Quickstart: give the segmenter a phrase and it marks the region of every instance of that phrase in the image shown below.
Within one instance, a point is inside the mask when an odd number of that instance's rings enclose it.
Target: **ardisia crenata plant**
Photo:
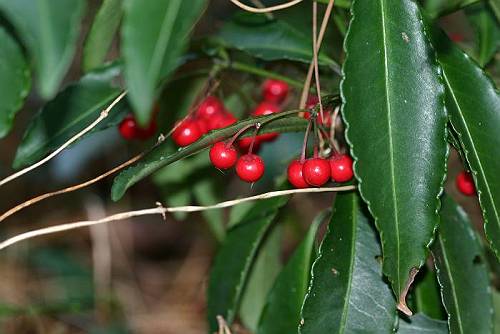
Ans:
[[[500,6],[497,0],[297,0],[291,1],[103,0],[83,43],[81,78],[68,84],[63,80],[75,56],[86,5],[85,0],[0,0],[0,137],[8,135],[16,114],[30,93],[46,102],[33,117],[18,145],[12,168],[23,171],[0,181],[1,186],[53,157],[67,146],[108,128],[115,128],[124,141],[144,152],[119,166],[110,191],[112,201],[120,201],[131,187],[149,177],[160,190],[162,206],[152,213],[169,213],[168,206],[200,204],[194,211],[201,211],[219,244],[207,284],[207,320],[209,333],[239,333],[242,327],[256,334],[407,333],[494,333],[494,323],[500,320],[499,300],[500,214],[500,94],[494,83],[500,82]],[[302,222],[288,201],[298,191],[314,199],[314,192],[330,192],[331,207],[315,213],[313,222]],[[301,232],[301,240],[283,261],[280,250],[285,220]],[[251,184],[255,197],[243,208],[246,199],[223,202],[227,188],[242,189],[243,181]],[[480,204],[483,225],[473,224],[456,200],[463,203],[467,196]],[[458,177],[449,164],[450,157],[462,163]],[[21,205],[1,216],[1,221],[28,205]],[[220,211],[231,206],[230,223]],[[9,239],[0,249],[18,241]]]

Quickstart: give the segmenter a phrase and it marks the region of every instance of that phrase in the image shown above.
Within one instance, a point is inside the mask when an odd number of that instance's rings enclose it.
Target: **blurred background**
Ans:
[[[205,292],[207,277],[221,228],[243,213],[247,205],[233,208],[194,214],[167,215],[166,220],[159,216],[149,216],[50,235],[20,243],[0,252],[0,333],[206,333]],[[121,201],[115,203],[110,200],[111,177],[86,189],[47,200],[22,211],[3,222],[0,234],[2,239],[28,230],[79,220],[98,219],[117,212],[153,207],[158,201],[170,206],[192,204],[205,205],[267,191],[282,177],[289,160],[298,155],[302,140],[302,134],[287,134],[261,148],[261,153],[268,169],[264,178],[252,188],[234,178],[233,172],[222,173],[209,166],[207,152],[172,165],[132,188]],[[31,197],[84,181],[103,173],[152,145],[155,139],[145,142],[127,142],[120,137],[116,126],[80,141],[43,167],[3,187],[0,191],[0,212],[5,211]],[[317,212],[330,206],[333,195],[294,195],[286,213],[279,218],[283,222],[282,247],[263,260],[272,268],[286,259]],[[245,117],[258,102],[262,78],[234,72],[224,72],[219,79],[219,95],[223,97],[227,108],[239,118]],[[181,68],[174,85],[168,85],[158,103],[160,108],[159,125],[161,131],[168,131],[176,118],[182,117],[188,106],[180,106],[181,94],[198,92],[206,79],[183,81]],[[18,145],[29,121],[43,103],[33,92],[16,118],[14,130],[0,142],[0,178],[8,175]],[[457,154],[452,150],[447,185],[449,191],[466,209],[482,234],[482,220],[476,197],[466,198],[456,191],[453,180],[463,167]],[[215,31],[224,19],[237,10],[228,0],[212,1],[197,29],[195,36],[203,36]],[[466,49],[472,47],[474,35],[462,11],[442,19],[446,31]],[[81,48],[100,1],[89,0],[77,54],[66,79],[67,83],[81,78]],[[302,81],[307,67],[282,62],[269,65],[275,71]],[[304,27],[310,27],[310,15],[304,15],[302,7],[288,10],[288,15],[295,15]],[[298,105],[299,89],[292,89],[292,96],[287,103],[290,110]],[[323,78],[323,87],[338,87],[338,78]],[[108,58],[115,59],[119,46],[116,41]],[[339,44],[341,37],[334,30],[330,36]],[[330,50],[336,60],[341,56],[341,50]],[[260,277],[260,284],[264,287],[271,277]],[[498,72],[498,66],[494,65],[489,70]],[[237,332],[246,333],[241,325]]]

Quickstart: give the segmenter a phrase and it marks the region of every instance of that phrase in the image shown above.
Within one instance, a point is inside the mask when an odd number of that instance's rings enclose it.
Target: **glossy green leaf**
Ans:
[[[334,206],[334,212],[325,237],[320,246],[320,253],[313,265],[311,282],[303,306],[300,333],[326,334],[339,333],[390,333],[393,327],[396,316],[395,301],[390,288],[383,280],[382,269],[378,259],[382,253],[377,239],[376,232],[360,208],[360,201],[356,192],[337,194]]]
[[[500,24],[492,11],[486,3],[481,3],[467,8],[465,12],[469,20],[475,29],[476,35],[476,53],[479,64],[483,67],[491,61],[500,45]]]
[[[424,276],[419,282],[415,284],[415,288],[413,293],[417,312],[422,313],[434,319],[445,319],[445,313],[440,296],[440,290],[435,271],[427,269],[423,272]]]
[[[425,10],[430,16],[434,18],[448,14],[459,10],[472,4],[473,4],[478,2],[482,0],[425,0]]]
[[[106,56],[117,31],[122,17],[122,4],[123,0],[103,0],[103,1],[95,17],[89,32],[87,36],[83,50],[83,68],[85,72],[98,67],[103,64]]]
[[[318,215],[310,227],[309,230],[301,243],[295,251],[286,265],[277,278],[271,291],[267,299],[267,303],[261,316],[257,334],[292,333],[296,332],[300,319],[300,311],[307,288],[309,280],[311,263],[314,255],[315,239],[319,225],[330,212],[324,211]]]
[[[0,26],[0,138],[5,137],[9,132],[12,126],[16,112],[21,108],[24,100],[29,93],[31,82],[30,72],[21,49],[15,40]]]
[[[471,171],[472,171],[485,221],[485,231],[493,249],[500,259],[500,178],[498,177],[500,169],[500,135],[500,95],[493,83],[476,63],[457,47],[441,31],[433,30],[433,36],[434,44],[437,48],[438,59],[442,67],[444,80],[446,87],[446,106],[449,113],[451,124],[457,134]]]
[[[122,27],[122,50],[125,66],[124,73],[131,101],[139,124],[147,124],[152,114],[152,108],[156,95],[157,88],[161,80],[173,72],[178,64],[178,60],[185,50],[188,40],[188,36],[206,5],[207,0],[193,0],[189,1],[179,0],[159,1],[125,0],[124,5],[124,19]]]
[[[446,322],[444,321],[432,319],[423,314],[416,314],[407,320],[400,319],[399,324],[398,334],[418,334],[422,333],[429,334],[448,334],[448,328]]]
[[[309,63],[312,58],[312,40],[311,36],[307,35],[302,31],[282,20],[275,19],[271,20],[262,15],[257,15],[249,13],[238,13],[233,19],[225,24],[220,31],[219,36],[224,43],[229,47],[244,51],[254,56],[268,61],[284,59]],[[323,52],[318,53],[319,64],[338,68],[336,62]]]
[[[273,227],[259,251],[246,285],[244,291],[238,315],[244,327],[253,333],[257,332],[257,327],[259,323],[259,319],[263,311],[268,294],[282,268],[281,257],[281,247],[283,236],[283,227],[281,224]]]
[[[32,56],[38,76],[38,88],[42,98],[52,98],[57,91],[59,85],[67,71],[73,57],[80,28],[80,22],[84,14],[85,0],[0,0],[0,10],[4,12],[19,34]]]
[[[438,219],[439,198],[445,174],[447,153],[446,132],[446,115],[443,103],[444,90],[440,78],[440,71],[434,59],[434,52],[428,42],[417,3],[410,0],[375,0],[370,2],[354,1],[352,9],[352,18],[345,44],[346,58],[343,69],[344,77],[341,87],[344,103],[342,111],[347,127],[346,134],[355,162],[354,168],[362,197],[367,202],[381,236],[384,260],[384,270],[397,296],[404,297],[403,292],[411,270],[420,267],[427,256],[427,245],[431,242]]]
[[[99,117],[101,111],[120,93],[119,89],[111,85],[111,80],[119,73],[119,69],[114,66],[109,68],[89,73],[79,81],[68,86],[42,108],[34,117],[29,124],[18,147],[13,164],[13,168],[17,169],[36,162],[59,147]],[[123,117],[127,110],[126,103],[119,103],[101,123],[88,134],[117,124]]]
[[[258,120],[262,122],[270,122],[261,128],[260,133],[304,131],[307,126],[307,122],[303,119],[299,117],[285,117],[297,113],[297,111],[290,111],[254,118],[246,119],[226,128],[210,132],[199,140],[191,145],[176,151],[171,149],[167,143],[163,143],[158,145],[154,148],[137,163],[121,173],[115,178],[112,190],[112,199],[116,201],[122,197],[128,188],[151,174],[161,168],[181,159],[196,153],[206,148],[215,142],[231,136],[244,127],[250,124],[254,124]],[[247,132],[246,136],[251,135],[251,131]]]
[[[229,230],[225,240],[217,254],[212,267],[208,289],[207,310],[211,333],[217,330],[216,316],[220,315],[231,325],[239,307],[243,291],[259,248],[262,244],[269,229],[276,217],[280,208],[287,203],[289,197],[277,197],[257,202],[238,225]]]
[[[449,197],[445,196],[443,200],[443,205],[437,240],[433,247],[433,251],[443,302],[449,316],[448,321],[451,333],[492,333],[493,327],[493,310],[492,297],[486,262],[478,239],[465,212]]]

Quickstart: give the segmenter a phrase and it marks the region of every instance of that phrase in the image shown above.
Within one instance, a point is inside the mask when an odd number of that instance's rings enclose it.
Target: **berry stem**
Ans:
[[[325,137],[328,141],[330,146],[334,152],[334,154],[338,154],[339,152],[335,144],[332,139],[332,138],[329,137],[328,133],[326,133],[326,131],[320,127],[318,127],[318,128],[324,138]]]
[[[309,134],[311,127],[311,119],[310,119],[307,127],[305,132],[302,149],[300,160],[300,163],[303,163],[305,160],[307,144]]]
[[[254,127],[258,128],[259,127],[260,127],[260,123],[255,123],[256,124],[250,124],[242,128],[237,132],[233,136],[230,140],[231,141],[227,142],[226,147],[230,147],[239,136],[247,130],[252,127]],[[259,125],[258,127],[257,126],[257,124]]]
[[[251,144],[250,145],[248,152],[248,154],[252,154],[254,145],[256,139],[257,133],[261,126],[261,123],[256,123],[255,125],[255,129]]]

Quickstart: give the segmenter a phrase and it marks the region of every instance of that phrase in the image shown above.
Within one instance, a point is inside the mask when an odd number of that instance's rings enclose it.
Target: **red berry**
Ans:
[[[293,160],[289,165],[287,171],[288,181],[296,188],[307,188],[308,184],[305,180],[303,174],[303,163],[302,163],[298,160]]]
[[[458,189],[461,193],[465,195],[470,196],[475,195],[476,191],[473,179],[470,173],[465,171],[461,171],[457,176],[455,182],[456,180],[456,185]]]
[[[250,146],[253,139],[252,137],[245,137],[247,138],[240,139],[238,142],[238,146],[242,152],[248,152]],[[253,152],[258,152],[260,148],[261,143],[258,137],[260,136],[256,136],[253,148]]]
[[[210,131],[209,127],[209,123],[206,119],[198,118],[196,121],[200,130],[203,135],[209,132]]]
[[[452,41],[458,43],[463,42],[464,40],[464,36],[462,34],[458,33],[451,33],[449,36]]]
[[[257,116],[270,115],[268,114],[276,113],[280,111],[280,108],[274,103],[272,103],[267,101],[263,101],[256,107],[252,114],[252,115]]]
[[[348,155],[344,154],[338,154],[333,156],[330,160],[331,173],[331,177],[332,181],[339,182],[339,183],[346,182],[352,179],[353,175],[353,162],[352,158]]]
[[[307,109],[311,109],[315,107],[319,102],[317,95],[310,95],[307,100],[305,108]]]
[[[306,182],[310,185],[319,187],[325,184],[330,178],[331,171],[330,170],[330,165],[328,161],[324,159],[320,158],[312,158],[307,160],[306,160],[303,166],[303,175]]]
[[[222,113],[224,112],[224,108],[223,104],[217,97],[213,96],[207,96],[201,103],[197,110],[196,115],[197,117],[204,118],[208,119],[217,114]]]
[[[157,128],[157,124],[155,119],[154,118],[150,121],[149,126],[145,128],[137,127],[136,132],[136,137],[143,140],[148,139],[153,136],[156,132]]]
[[[134,117],[130,115],[124,118],[120,123],[118,127],[120,135],[125,139],[130,140],[135,138],[137,134],[137,128],[138,130],[137,124]]]
[[[283,102],[287,95],[288,95],[289,87],[287,83],[279,80],[268,79],[263,83],[262,93],[265,100],[270,102],[279,103]]]
[[[196,141],[201,137],[202,133],[196,120],[190,119],[188,118],[180,123],[172,134],[172,138],[176,144],[182,147],[189,145]]]
[[[239,158],[236,164],[236,172],[240,179],[246,182],[252,183],[257,181],[261,178],[264,173],[265,168],[263,160],[258,155],[252,154],[245,154]]]
[[[210,159],[212,163],[216,168],[223,169],[227,169],[233,167],[236,162],[237,158],[237,152],[233,145],[228,145],[223,142],[216,142],[211,148],[209,154]]]
[[[237,118],[235,116],[228,112],[224,112],[222,113],[216,114],[207,119],[208,129],[211,130],[219,129],[227,127],[237,122]]]

